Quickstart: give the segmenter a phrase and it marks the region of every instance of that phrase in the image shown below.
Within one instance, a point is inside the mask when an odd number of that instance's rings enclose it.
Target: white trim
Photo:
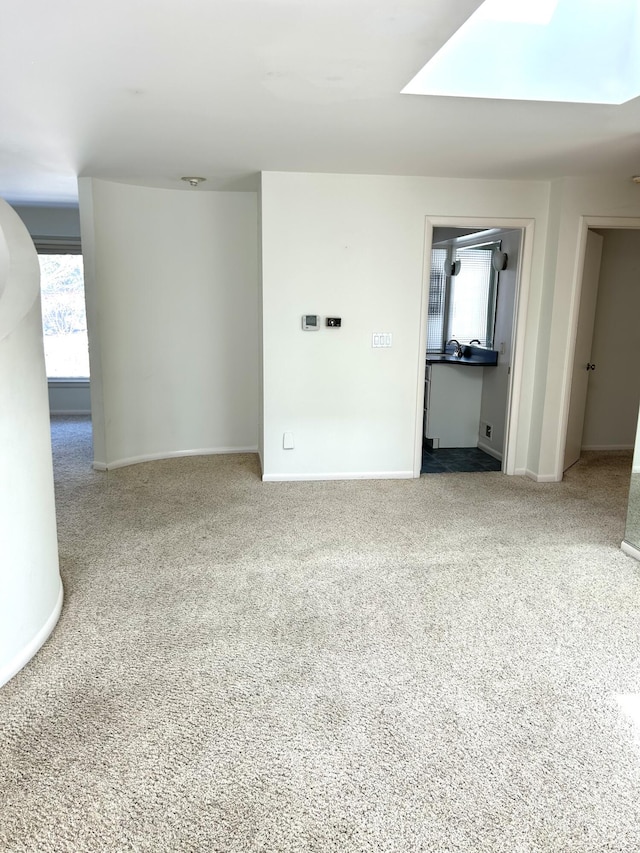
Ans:
[[[529,469],[528,469],[523,473],[529,478],[539,483],[557,483],[562,481],[562,475],[558,478],[556,474],[539,474]]]
[[[89,409],[75,410],[64,409],[62,410],[50,410],[50,415],[55,416],[63,416],[67,415],[72,416],[88,416],[92,413]]]
[[[386,479],[413,479],[414,475],[413,471],[385,471],[381,472],[347,472],[325,473],[280,474],[268,474],[262,476],[263,482],[284,482],[340,480],[363,480]]]
[[[478,441],[477,447],[486,453],[499,461],[502,461],[503,457],[502,453],[487,444],[480,439]]]
[[[50,387],[61,387],[76,388],[81,387],[86,388],[90,387],[90,378],[62,378],[48,377],[47,382]]]
[[[635,446],[632,444],[626,444],[622,445],[584,445],[581,447],[581,451],[610,451],[633,450]]]
[[[51,634],[57,623],[61,612],[64,595],[62,582],[59,578],[59,590],[57,598],[51,613],[35,636],[29,641],[13,659],[0,670],[0,688],[4,685],[26,665],[37,653]]]
[[[565,450],[566,446],[574,359],[578,327],[580,303],[582,294],[582,281],[586,251],[587,233],[590,228],[598,228],[640,230],[640,218],[628,217],[584,216],[579,217],[578,241],[573,273],[568,327],[569,335],[569,345],[566,351],[562,379],[559,425],[555,459],[555,467],[561,481],[563,471]]]
[[[519,218],[509,219],[490,216],[481,217],[436,216],[426,215],[425,220],[425,240],[423,261],[422,294],[419,337],[419,361],[417,375],[414,463],[413,477],[419,477],[422,461],[423,404],[425,372],[428,301],[430,270],[430,261],[434,227],[479,227],[518,230],[522,231],[520,258],[514,307],[512,356],[505,422],[506,428],[503,472],[509,475],[516,474],[516,449],[522,392],[525,348],[525,335],[533,261],[533,251],[535,220]]]
[[[630,543],[626,540],[623,540],[620,547],[624,553],[633,558],[640,561],[640,549]]]
[[[516,476],[528,476],[528,472],[526,468],[517,468],[514,472],[515,477]]]
[[[97,471],[106,471],[141,463],[166,459],[196,456],[251,453],[257,453],[258,449],[256,445],[249,447],[230,447],[199,449],[179,451],[168,451],[160,453],[148,454],[116,460],[108,463],[94,460],[92,467]]]

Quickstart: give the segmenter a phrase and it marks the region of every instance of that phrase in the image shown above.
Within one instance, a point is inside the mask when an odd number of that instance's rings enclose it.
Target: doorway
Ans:
[[[460,381],[467,386],[475,374],[477,389],[467,389],[463,394],[445,393],[445,397],[459,406],[462,397],[474,400],[474,411],[463,413],[471,426],[463,444],[451,442],[440,445],[462,458],[461,446],[488,454],[494,464],[479,470],[501,470],[510,474],[516,473],[515,441],[521,379],[523,340],[516,335],[516,329],[524,327],[531,258],[532,224],[530,220],[462,220],[450,218],[427,219],[427,231],[425,243],[425,273],[423,287],[423,308],[421,316],[421,356],[434,348],[433,326],[439,322],[446,331],[441,338],[445,348],[452,327],[449,316],[435,318],[436,312],[445,313],[449,310],[448,295],[452,289],[444,279],[442,298],[434,298],[433,278],[437,265],[433,251],[445,255],[444,247],[458,247],[462,253],[465,247],[499,244],[510,260],[497,278],[497,296],[488,334],[473,334],[481,339],[480,348],[496,352],[496,360],[490,367],[464,366],[461,361],[435,364],[429,357],[420,365],[418,399],[419,416],[417,420],[414,476],[419,476],[423,463],[423,439],[428,436],[427,423],[430,411],[439,411],[431,393],[434,388]],[[454,252],[449,248],[448,267],[456,270]],[[435,470],[450,470],[443,459],[444,469],[435,464]],[[461,341],[467,351],[469,341]],[[452,470],[465,470],[455,464]],[[456,425],[461,423],[457,412]],[[423,410],[423,400],[428,404]],[[439,424],[443,418],[436,417]]]
[[[580,279],[580,297],[573,362],[563,465],[564,472],[579,460],[583,451],[629,451],[634,447],[640,399],[640,379],[636,369],[640,352],[640,332],[637,321],[640,311],[640,289],[636,286],[640,269],[640,227],[616,223],[614,227],[597,227],[599,221],[590,219],[586,224],[582,268]],[[603,226],[610,224],[609,220],[603,220]]]

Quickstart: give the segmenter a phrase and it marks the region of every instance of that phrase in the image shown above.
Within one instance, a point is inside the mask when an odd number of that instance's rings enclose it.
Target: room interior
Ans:
[[[357,547],[375,564],[374,529],[387,524],[376,495],[423,500],[449,540],[395,518],[409,538],[400,563],[434,571],[427,586],[401,581],[405,593],[420,597],[466,557],[456,543],[465,515],[443,519],[433,494],[420,493],[429,256],[434,228],[492,225],[522,234],[502,474],[479,474],[497,507],[516,528],[528,513],[553,527],[562,559],[543,549],[539,528],[530,533],[537,546],[517,578],[543,602],[552,589],[571,624],[552,626],[574,651],[577,622],[600,638],[597,606],[583,613],[580,602],[606,588],[624,613],[617,641],[630,643],[637,589],[640,534],[638,405],[637,236],[640,219],[637,150],[638,97],[617,105],[404,95],[401,88],[479,6],[479,1],[416,3],[277,4],[267,0],[187,4],[180,13],[117,2],[107,10],[41,6],[36,27],[27,8],[9,10],[7,28],[14,36],[0,60],[11,85],[0,96],[7,136],[0,144],[0,308],[0,389],[3,453],[0,681],[27,739],[21,691],[46,691],[47,673],[78,631],[84,642],[102,647],[85,622],[101,608],[85,588],[113,570],[131,597],[136,589],[100,551],[101,536],[74,526],[73,495],[88,494],[94,512],[116,519],[123,538],[140,557],[157,526],[172,528],[171,511],[149,488],[164,470],[180,502],[180,470],[192,472],[202,496],[219,471],[238,471],[268,518],[278,500],[304,525],[302,507],[312,521],[314,556],[297,545],[291,551],[321,574],[325,554],[338,589],[341,564],[362,581]],[[43,375],[30,237],[82,240],[92,380],[47,384]],[[587,230],[604,237],[589,384],[579,463],[564,473]],[[87,468],[58,467],[55,495],[68,494],[68,509],[55,515],[48,411],[91,414],[93,436],[76,435]],[[329,494],[331,524],[339,517],[340,500],[359,499],[368,507],[369,544],[359,538],[357,516],[349,517],[354,548],[344,549],[304,496]],[[283,607],[288,586],[255,543],[242,554],[239,585],[249,597],[252,577]],[[627,709],[640,688],[617,669],[618,662],[592,643],[590,660],[609,668],[612,692]],[[137,492],[163,523],[137,519],[131,531],[117,513]],[[451,475],[430,488],[448,505],[478,495]],[[544,514],[539,499],[576,511],[575,539]],[[475,505],[480,530],[494,531],[520,560],[520,546],[496,518]],[[304,332],[299,319],[305,314],[341,318],[341,327]],[[194,507],[202,550],[219,570],[209,539],[225,533],[207,526]],[[231,557],[220,575],[206,575],[234,604]],[[495,593],[490,566],[462,534],[486,581],[486,603]],[[551,648],[544,645],[530,675],[542,691]],[[155,618],[164,606],[149,592],[157,611],[140,608],[160,646],[166,639]],[[531,637],[537,636],[514,582],[512,605]],[[576,573],[575,597],[557,581],[567,561]],[[298,849],[272,827],[264,830],[274,849]],[[359,805],[343,818],[352,831],[366,831]],[[287,625],[306,619],[304,600],[296,595]],[[610,515],[597,496],[609,477],[614,485]],[[467,624],[457,640],[473,643],[473,610],[463,607]],[[571,653],[572,689],[578,690],[582,659]],[[398,617],[372,603],[372,623]],[[627,752],[621,759],[632,791],[636,772]],[[304,570],[294,583],[323,597]],[[606,708],[619,745],[629,734]],[[603,813],[597,831],[600,842],[614,837]],[[233,845],[233,830],[226,823],[215,843]],[[117,679],[111,663],[91,656],[89,671],[103,666]],[[510,621],[497,657],[518,634]],[[307,849],[331,849],[335,839],[316,843],[307,836]],[[269,542],[285,525],[281,518],[259,541]],[[399,570],[384,562],[383,587]],[[611,803],[616,815],[625,796],[616,788]],[[382,349],[371,344],[381,333],[394,343]],[[226,493],[213,491],[211,499],[219,512]],[[179,600],[168,573],[158,579]],[[139,837],[124,828],[114,844]],[[97,698],[83,669],[82,689]],[[456,589],[447,587],[442,601],[455,602]],[[55,670],[61,682],[74,677],[64,667]],[[480,708],[481,687],[474,682],[473,703]],[[32,827],[24,845],[44,838]],[[539,849],[551,849],[539,824]],[[134,821],[129,787],[125,818]],[[493,709],[501,685],[491,679]],[[605,519],[590,538],[598,509]],[[259,630],[275,630],[266,614]],[[201,637],[196,607],[191,627]],[[34,805],[40,827],[51,826]],[[206,576],[199,562],[190,578]],[[598,725],[586,709],[584,726]],[[380,544],[385,556],[400,545]],[[493,631],[489,605],[481,607]],[[339,706],[339,689],[327,691]],[[464,573],[462,589],[475,582]]]

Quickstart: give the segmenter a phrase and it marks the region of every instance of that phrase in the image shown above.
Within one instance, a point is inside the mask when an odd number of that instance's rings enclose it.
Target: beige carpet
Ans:
[[[61,563],[67,597],[59,626],[35,659],[0,692],[0,851],[46,853],[94,851],[319,851],[457,851],[521,853],[640,850],[640,565],[618,550],[624,530],[631,455],[587,455],[558,486],[493,473],[432,475],[413,481],[261,484],[254,456],[238,455],[153,462],[108,473],[93,473],[87,425],[72,419],[54,426]]]

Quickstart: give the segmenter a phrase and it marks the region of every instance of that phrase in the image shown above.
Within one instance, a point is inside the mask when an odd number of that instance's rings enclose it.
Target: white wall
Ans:
[[[258,421],[257,425],[258,431],[258,449],[261,471],[263,471],[264,447],[264,359],[264,323],[262,277],[262,205],[261,201],[262,181],[260,181],[260,187],[258,195]]]
[[[154,189],[82,177],[79,184],[90,350],[95,466],[110,467],[151,458],[193,453],[251,450],[257,449],[258,359],[257,194]]]
[[[5,202],[0,201],[0,686],[13,676],[37,651],[55,626],[62,603],[62,587],[59,575],[51,451],[40,303],[39,272],[36,252],[26,230],[18,217]]]
[[[490,439],[486,437],[481,427],[479,434],[478,444],[497,458],[502,459],[504,449],[507,407],[510,378],[509,371],[512,363],[514,310],[520,260],[520,246],[522,235],[520,231],[510,231],[499,235],[502,249],[508,256],[507,269],[499,273],[494,343],[494,347],[499,353],[497,366],[484,368],[480,422],[492,424],[492,435]]]
[[[27,228],[32,238],[80,239],[80,221],[78,206],[65,206],[61,205],[53,206],[19,205],[13,205],[14,209],[18,214]]]
[[[540,182],[480,181],[376,176],[270,173],[262,175],[262,244],[264,336],[264,473],[266,479],[375,476],[412,476],[416,438],[416,414],[423,401],[418,398],[419,370],[424,368],[424,353],[419,352],[426,216],[536,219],[524,372],[533,375],[541,293],[549,186]],[[517,467],[526,468],[532,387],[525,384],[521,401],[522,433],[517,436]],[[304,333],[299,325],[302,313],[342,316],[343,328]],[[394,334],[391,349],[371,349],[371,335],[378,330]],[[295,450],[282,449],[283,432],[293,431],[296,443]]]
[[[48,396],[50,413],[63,415],[78,414],[83,414],[87,415],[91,413],[91,405],[90,384],[88,380],[69,380],[49,379],[48,384]]]
[[[635,442],[640,394],[640,323],[640,230],[597,229],[604,238],[591,357],[597,368],[590,373],[582,443],[585,449],[618,448],[632,448]]]

